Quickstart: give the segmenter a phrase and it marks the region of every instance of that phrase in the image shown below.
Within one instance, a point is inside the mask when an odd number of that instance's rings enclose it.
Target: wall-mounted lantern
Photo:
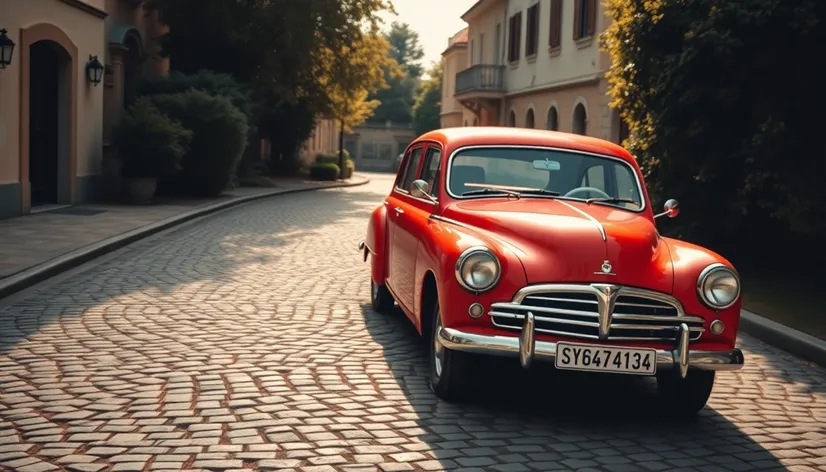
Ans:
[[[7,29],[0,29],[0,69],[4,69],[11,64],[13,54],[15,46],[15,44],[7,35]]]
[[[102,80],[105,68],[103,64],[98,60],[97,56],[90,55],[86,67],[87,80],[95,86],[97,86]]]

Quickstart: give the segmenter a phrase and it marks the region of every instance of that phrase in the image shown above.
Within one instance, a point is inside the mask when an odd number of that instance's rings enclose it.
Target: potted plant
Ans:
[[[116,128],[114,136],[114,142],[122,162],[122,173],[126,187],[126,192],[131,202],[141,204],[150,203],[155,193],[158,179],[173,174],[179,170],[179,163],[189,147],[193,133],[184,127],[177,121],[170,118],[144,98],[137,100],[127,111]]]

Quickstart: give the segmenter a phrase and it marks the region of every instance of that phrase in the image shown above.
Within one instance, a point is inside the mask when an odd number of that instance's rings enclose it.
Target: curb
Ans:
[[[350,183],[339,183],[321,186],[304,188],[279,190],[268,193],[246,196],[205,206],[146,225],[83,247],[38,265],[29,268],[0,280],[0,300],[14,294],[61,273],[81,265],[94,259],[152,235],[202,216],[210,215],[219,211],[254,201],[282,195],[314,191],[333,188],[341,188],[361,186],[369,183],[371,179],[364,177],[361,181]]]
[[[766,343],[782,349],[792,354],[826,367],[826,341],[819,339],[807,334],[758,315],[747,310],[741,308],[740,330]]]

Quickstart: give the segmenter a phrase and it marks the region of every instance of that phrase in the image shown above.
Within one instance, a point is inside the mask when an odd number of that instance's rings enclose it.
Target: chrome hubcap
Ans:
[[[434,365],[436,376],[440,377],[442,372],[444,359],[445,350],[444,346],[440,343],[439,338],[440,332],[442,328],[440,316],[441,315],[437,314],[436,322],[436,326],[433,338],[434,358]]]

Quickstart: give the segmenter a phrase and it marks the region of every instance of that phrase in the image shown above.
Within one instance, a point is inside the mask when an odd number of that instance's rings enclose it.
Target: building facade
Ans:
[[[464,121],[464,108],[455,97],[456,74],[467,67],[468,28],[465,28],[449,39],[447,49],[442,53],[443,61],[443,73],[440,120],[441,128],[468,126]]]
[[[627,127],[621,122],[618,112],[609,106],[608,86],[605,74],[610,66],[610,57],[598,47],[598,37],[611,23],[604,6],[596,0],[479,0],[462,17],[468,24],[468,66],[456,75],[455,97],[465,110],[464,120],[471,124],[511,126],[555,130],[582,134],[620,142],[627,136]]]
[[[143,74],[166,74],[168,61],[153,57],[156,50],[152,38],[164,31],[155,17],[146,18],[141,7],[142,0],[0,0],[0,28],[8,30],[8,37],[16,44],[12,61],[5,69],[0,69],[0,218],[23,215],[59,205],[70,205],[94,199],[102,190],[102,168],[109,137],[129,98],[136,78]],[[107,67],[100,83],[92,81],[86,69],[96,59]]]
[[[352,133],[346,133],[344,139],[344,146],[352,158],[357,169],[371,171],[396,171],[397,156],[403,153],[407,147],[416,137],[415,131],[410,123],[394,123],[389,121],[385,123],[377,123],[367,122],[354,129]]]

